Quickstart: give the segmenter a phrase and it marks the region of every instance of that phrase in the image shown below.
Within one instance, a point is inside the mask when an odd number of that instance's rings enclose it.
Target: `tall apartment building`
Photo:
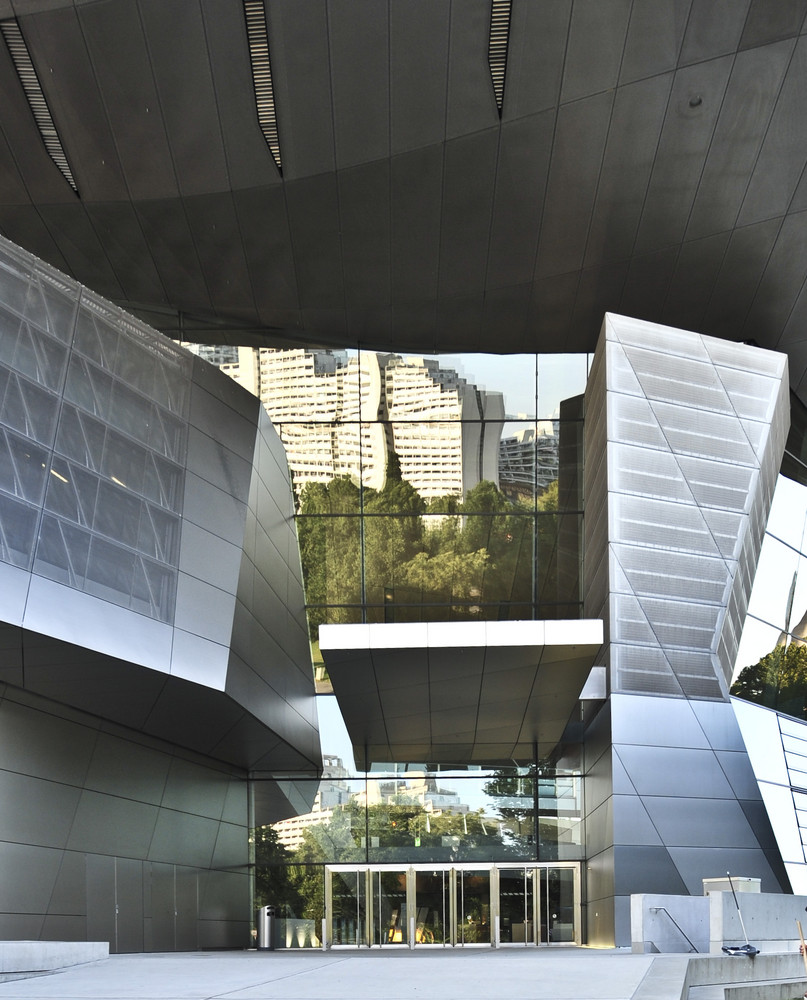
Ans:
[[[365,352],[355,355],[324,350],[239,348],[237,364],[223,363],[221,369],[260,398],[283,440],[297,496],[308,482],[325,482],[346,475],[373,489],[384,488],[388,458],[391,450],[398,456],[402,476],[426,499],[449,495],[462,496],[482,479],[499,483],[498,449],[505,417],[502,393],[484,391],[432,359]]]

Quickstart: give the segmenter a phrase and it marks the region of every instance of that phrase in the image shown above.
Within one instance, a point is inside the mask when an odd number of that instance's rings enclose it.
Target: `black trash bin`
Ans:
[[[274,950],[275,944],[275,910],[274,906],[268,905],[260,908],[258,912],[258,950]]]

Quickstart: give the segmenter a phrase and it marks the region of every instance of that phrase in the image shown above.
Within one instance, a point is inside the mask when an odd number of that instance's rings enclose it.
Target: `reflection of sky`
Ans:
[[[512,355],[465,354],[433,356],[442,367],[453,369],[470,383],[489,392],[503,392],[506,415],[511,416],[522,414],[529,417],[547,418],[554,415],[561,400],[580,394],[585,390],[589,360],[586,355]],[[536,414],[536,391],[538,401]]]
[[[506,415],[511,416],[522,414],[528,417],[543,419],[554,416],[562,400],[579,394],[584,391],[592,355],[569,354],[537,355],[533,354],[513,355],[468,354],[413,355],[407,352],[400,352],[402,357],[431,357],[443,368],[454,370],[469,383],[490,392],[501,392],[504,397]],[[536,409],[536,390],[538,402]]]
[[[746,666],[755,664],[775,647],[781,633],[785,628],[790,591],[795,577],[795,587],[789,628],[794,629],[807,611],[807,565],[803,556],[807,523],[807,488],[781,476],[778,480],[749,605],[749,614],[743,632],[735,668],[735,675]]]

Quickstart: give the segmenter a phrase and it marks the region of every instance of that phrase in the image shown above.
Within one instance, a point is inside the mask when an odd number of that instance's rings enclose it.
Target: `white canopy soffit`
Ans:
[[[549,755],[560,739],[603,642],[603,623],[598,620],[322,625],[319,632],[320,648],[359,763],[414,761],[493,764],[532,759],[535,745],[539,756]]]

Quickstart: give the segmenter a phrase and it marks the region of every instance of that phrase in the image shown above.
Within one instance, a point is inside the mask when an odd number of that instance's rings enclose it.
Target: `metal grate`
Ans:
[[[44,144],[51,158],[74,191],[79,193],[65,153],[60,140],[26,44],[16,19],[0,21],[0,30],[4,38]]]
[[[491,0],[491,14],[489,44],[489,64],[496,102],[500,118],[502,113],[510,26],[511,6],[511,0]]]
[[[282,174],[282,167],[277,120],[272,83],[268,36],[263,0],[243,0],[258,118],[259,125],[278,169]]]

